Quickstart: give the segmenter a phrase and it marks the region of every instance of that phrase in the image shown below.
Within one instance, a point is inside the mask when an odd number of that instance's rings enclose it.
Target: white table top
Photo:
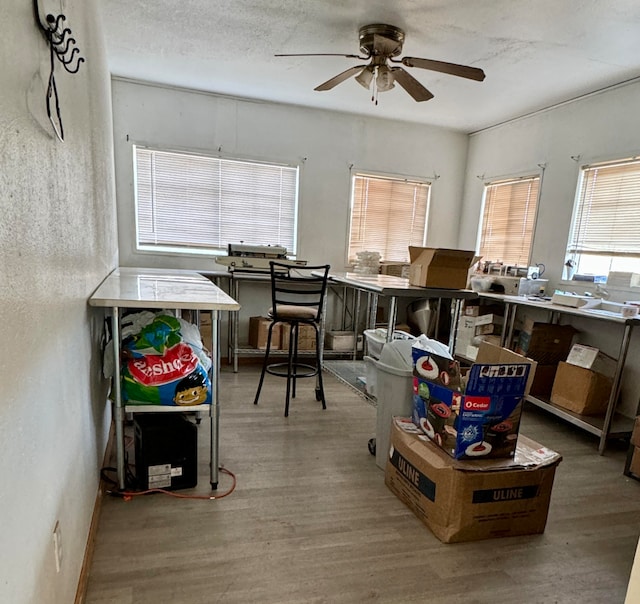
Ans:
[[[461,298],[465,299],[478,297],[476,293],[471,290],[464,290],[422,287],[411,285],[408,279],[391,275],[375,274],[364,274],[352,272],[329,272],[329,281],[340,283],[364,290],[388,296],[426,298]]]
[[[480,297],[488,299],[498,300],[507,303],[539,308],[552,312],[555,312],[594,319],[599,319],[622,324],[636,325],[640,324],[639,318],[627,318],[615,313],[604,310],[593,308],[585,309],[581,308],[577,308],[551,303],[551,301],[531,297],[521,296],[516,296],[493,293],[479,293]]]
[[[207,278],[195,271],[121,267],[109,274],[88,300],[91,306],[142,308],[173,308],[201,310],[214,310],[235,311],[240,309],[240,305],[232,298],[215,285]]]

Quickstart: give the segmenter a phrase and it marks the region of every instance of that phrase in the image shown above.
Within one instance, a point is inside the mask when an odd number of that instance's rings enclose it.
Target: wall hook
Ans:
[[[573,161],[578,162],[581,160],[581,155],[574,155],[570,156]]]
[[[64,132],[61,115],[59,98],[55,78],[55,58],[59,61],[67,72],[71,74],[77,73],[81,63],[86,60],[79,55],[79,50],[70,28],[63,26],[67,18],[62,14],[55,16],[49,13],[43,17],[39,5],[39,0],[34,0],[34,10],[36,22],[48,43],[50,56],[50,71],[46,93],[46,107],[49,120],[59,140],[64,141]]]

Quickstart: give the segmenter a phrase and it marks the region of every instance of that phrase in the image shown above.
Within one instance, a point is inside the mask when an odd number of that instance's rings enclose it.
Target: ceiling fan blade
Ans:
[[[412,57],[404,57],[399,62],[408,67],[414,67],[431,70],[478,81],[482,81],[486,78],[482,69],[451,63]]]
[[[395,82],[397,82],[415,101],[420,102],[430,100],[434,95],[428,90],[417,80],[405,70],[399,67],[392,68]]]
[[[321,84],[314,89],[316,91],[324,91],[329,90],[333,88],[337,85],[341,83],[357,73],[363,69],[367,65],[360,65],[358,66],[354,66],[335,76],[329,80]]]
[[[351,54],[329,53],[302,53],[300,54],[275,54],[274,57],[291,57],[314,56],[334,56],[350,58],[358,59],[362,60],[366,60],[370,57],[365,57],[358,55]]]

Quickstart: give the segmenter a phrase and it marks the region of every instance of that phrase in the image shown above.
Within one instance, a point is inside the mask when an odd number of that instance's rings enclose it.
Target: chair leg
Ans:
[[[272,332],[274,325],[274,321],[269,325],[267,343],[261,374],[257,390],[254,401],[254,405],[257,405],[263,384],[269,357],[270,353],[270,349],[272,336]]]
[[[285,409],[284,416],[288,418],[289,410],[289,405],[291,396],[291,384],[293,375],[293,367],[294,347],[297,336],[294,323],[290,323],[290,327],[288,359],[286,394]],[[295,377],[294,380],[294,392],[295,390]]]
[[[320,334],[318,328],[314,325],[316,332],[316,364],[317,376],[316,399],[322,401],[322,408],[326,410],[326,404],[323,385],[322,368],[322,362],[321,349]]]
[[[292,398],[296,397],[297,374],[298,368],[298,348],[299,328],[299,324],[296,322],[294,325],[294,349],[293,354],[292,377]]]

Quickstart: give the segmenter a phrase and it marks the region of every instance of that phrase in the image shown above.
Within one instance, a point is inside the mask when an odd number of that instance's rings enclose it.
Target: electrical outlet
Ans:
[[[58,574],[61,570],[63,556],[62,541],[61,529],[59,520],[57,521],[54,528],[53,535],[54,554],[56,567],[56,571]]]

